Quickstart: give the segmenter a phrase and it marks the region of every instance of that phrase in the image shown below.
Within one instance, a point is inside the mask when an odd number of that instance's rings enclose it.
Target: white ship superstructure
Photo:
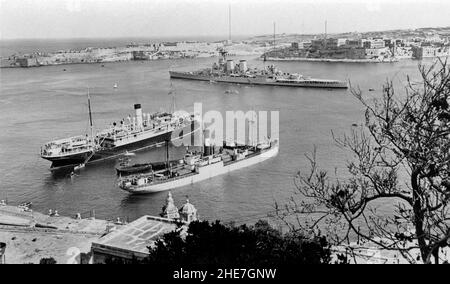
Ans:
[[[195,131],[194,116],[189,114],[160,112],[156,113],[142,113],[141,104],[134,104],[136,115],[122,120],[119,123],[113,122],[111,127],[99,132],[94,135],[92,128],[92,118],[90,114],[91,128],[91,134],[89,134],[62,139],[58,139],[47,143],[41,148],[41,157],[52,162],[52,169],[61,168],[61,167],[83,165],[89,162],[110,158],[122,155],[128,152],[138,151],[147,148],[152,147],[167,140],[171,141],[176,139],[180,139],[190,134]]]

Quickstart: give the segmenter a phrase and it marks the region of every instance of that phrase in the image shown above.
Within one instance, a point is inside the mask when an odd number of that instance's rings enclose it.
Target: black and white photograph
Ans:
[[[281,280],[307,264],[448,264],[450,260],[450,2],[445,0],[19,0],[0,0],[0,264],[141,264],[167,280],[206,282],[216,280]]]

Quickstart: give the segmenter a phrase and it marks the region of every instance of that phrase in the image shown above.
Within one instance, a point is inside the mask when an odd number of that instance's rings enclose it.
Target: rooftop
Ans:
[[[131,254],[142,257],[148,256],[148,247],[154,244],[160,237],[169,232],[174,231],[177,227],[175,220],[151,216],[146,215],[128,224],[123,226],[104,236],[92,244],[92,250],[101,250],[101,251],[116,255]]]

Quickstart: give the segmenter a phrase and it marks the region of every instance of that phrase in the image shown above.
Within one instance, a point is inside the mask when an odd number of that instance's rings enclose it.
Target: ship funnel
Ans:
[[[204,143],[204,155],[207,156],[211,155],[211,145],[210,140],[209,138],[205,138]]]
[[[239,66],[240,72],[246,72],[248,69],[247,65],[247,61],[245,60],[240,60]]]
[[[234,71],[235,65],[233,60],[227,60],[226,67],[226,71],[231,73],[232,72]]]
[[[136,120],[137,124],[136,127],[140,129],[144,128],[143,127],[143,119],[141,105],[139,104],[135,104],[134,107],[136,114]]]

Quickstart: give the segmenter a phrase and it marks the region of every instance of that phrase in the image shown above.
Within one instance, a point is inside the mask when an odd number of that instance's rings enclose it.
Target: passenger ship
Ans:
[[[130,152],[138,151],[156,146],[161,143],[181,139],[194,133],[197,129],[194,116],[186,114],[162,112],[152,113],[142,113],[141,104],[134,104],[135,116],[122,120],[118,125],[115,121],[111,127],[99,132],[94,135],[91,110],[90,97],[88,92],[88,99],[90,130],[90,134],[83,135],[50,141],[41,147],[41,157],[52,162],[51,170],[54,170],[66,167],[82,168],[88,163],[108,159],[125,155]]]

